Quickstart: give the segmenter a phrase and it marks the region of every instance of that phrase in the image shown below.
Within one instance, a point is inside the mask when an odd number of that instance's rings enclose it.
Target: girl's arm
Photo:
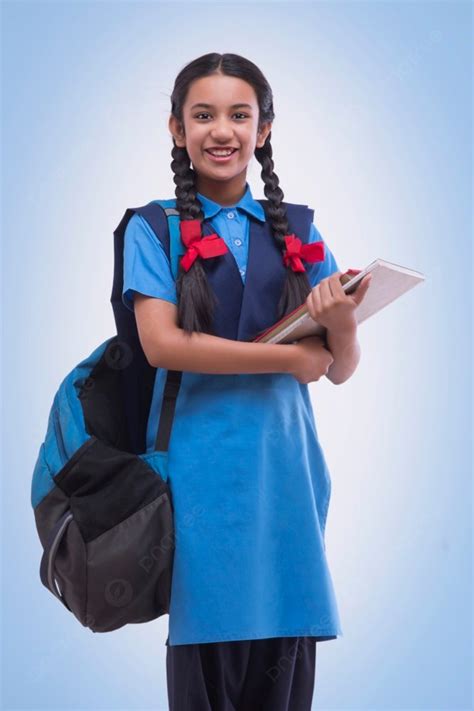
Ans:
[[[187,335],[177,324],[177,306],[169,301],[146,296],[135,291],[134,296],[134,309],[140,341],[147,360],[152,366],[173,370],[217,374],[256,373],[267,373],[291,372],[298,356],[299,351],[297,344],[274,344],[237,341],[198,332]]]
[[[326,335],[327,345],[334,359],[333,363],[329,367],[326,376],[333,384],[341,384],[350,378],[357,368],[361,355],[360,346],[357,337],[357,324],[342,331],[334,331],[328,330]]]
[[[366,275],[353,293],[349,295],[344,292],[340,279],[341,272],[337,271],[332,275],[321,280],[310,292],[306,301],[310,315],[318,323],[327,328],[326,337],[327,345],[334,360],[329,367],[326,375],[333,384],[340,384],[346,381],[354,372],[360,360],[360,348],[357,338],[357,328],[358,324],[355,311],[362,301],[370,285],[371,275]]]

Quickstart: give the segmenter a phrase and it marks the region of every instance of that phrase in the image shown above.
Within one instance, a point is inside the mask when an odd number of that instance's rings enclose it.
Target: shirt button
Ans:
[[[234,217],[234,212],[229,212],[228,211],[227,216],[229,219],[233,219]]]
[[[234,242],[235,245],[240,246],[242,245],[242,240],[240,239],[235,239]]]
[[[240,273],[242,276],[245,275],[245,269],[240,269],[240,271],[239,269]]]

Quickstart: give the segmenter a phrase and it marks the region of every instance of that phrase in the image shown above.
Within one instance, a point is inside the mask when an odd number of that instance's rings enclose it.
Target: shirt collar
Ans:
[[[205,220],[216,216],[222,209],[238,208],[248,213],[260,221],[265,222],[266,217],[264,209],[262,205],[258,201],[254,200],[248,183],[246,183],[246,191],[240,200],[232,206],[223,206],[198,192],[197,191],[197,196],[202,205]]]

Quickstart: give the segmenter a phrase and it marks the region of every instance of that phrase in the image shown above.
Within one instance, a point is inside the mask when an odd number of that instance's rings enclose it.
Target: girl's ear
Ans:
[[[185,138],[184,130],[181,123],[177,120],[175,116],[170,115],[169,122],[169,129],[173,136],[178,147],[184,148],[186,143]]]
[[[262,148],[272,128],[272,122],[267,123],[263,124],[257,133],[257,137],[256,148]]]

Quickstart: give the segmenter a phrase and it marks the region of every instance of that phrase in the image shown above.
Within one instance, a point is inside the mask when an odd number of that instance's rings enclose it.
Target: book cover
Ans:
[[[379,258],[371,262],[364,270],[349,269],[339,277],[346,294],[351,294],[367,274],[372,274],[371,282],[365,297],[355,311],[358,325],[387,306],[408,291],[425,280],[425,276],[419,272],[397,264]],[[294,342],[308,336],[317,335],[324,337],[326,328],[314,321],[308,311],[307,304],[303,303],[257,337],[253,342],[276,343],[285,343]]]

